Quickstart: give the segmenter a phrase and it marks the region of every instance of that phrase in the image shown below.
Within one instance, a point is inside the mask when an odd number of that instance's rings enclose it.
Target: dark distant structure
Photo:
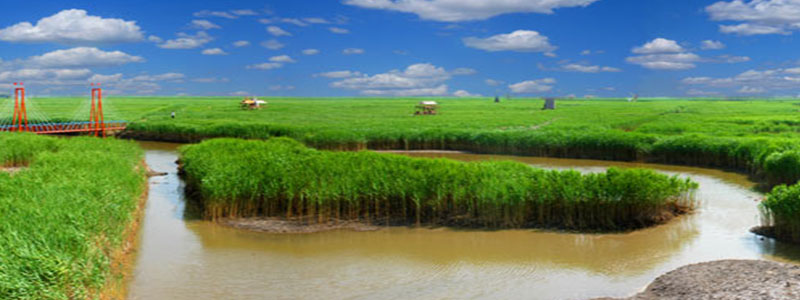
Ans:
[[[497,96],[494,97],[494,102],[497,103],[501,102],[500,101],[499,97]]]
[[[549,98],[551,97],[545,98],[544,108],[543,106],[542,110],[555,110],[556,108],[555,102],[555,98],[551,98]]]

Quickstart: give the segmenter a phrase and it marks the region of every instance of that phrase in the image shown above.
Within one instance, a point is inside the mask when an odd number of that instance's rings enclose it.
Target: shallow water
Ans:
[[[577,234],[527,230],[478,231],[470,230],[393,228],[372,232],[339,231],[299,235],[256,233],[222,227],[209,222],[184,218],[183,186],[177,175],[175,144],[142,142],[151,169],[169,172],[168,176],[150,178],[149,197],[140,236],[141,242],[129,295],[131,299],[581,299],[604,296],[627,296],[640,291],[657,276],[685,264],[728,258],[756,258],[784,261],[800,261],[800,248],[761,239],[747,231],[758,223],[757,200],[762,196],[750,190],[754,185],[744,175],[700,168],[596,161],[450,153],[404,153],[411,156],[448,157],[461,160],[512,159],[545,168],[572,168],[583,171],[601,171],[610,166],[654,168],[665,173],[691,177],[701,184],[696,196],[704,203],[696,214],[680,217],[665,225],[623,234]]]

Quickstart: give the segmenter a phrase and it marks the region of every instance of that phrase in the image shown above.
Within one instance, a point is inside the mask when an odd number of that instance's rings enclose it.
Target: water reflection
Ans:
[[[153,178],[146,215],[141,234],[142,242],[130,296],[134,299],[435,299],[451,298],[504,299],[577,299],[604,296],[625,296],[637,292],[658,275],[685,264],[724,258],[760,258],[780,260],[800,260],[798,247],[761,240],[747,231],[759,222],[755,202],[761,195],[751,191],[754,184],[743,175],[696,168],[573,160],[443,153],[432,154],[410,153],[414,156],[438,156],[466,160],[489,159],[512,159],[547,168],[574,168],[584,171],[600,171],[609,166],[655,168],[663,172],[691,177],[702,185],[697,196],[704,204],[698,213],[678,218],[665,225],[633,232],[614,234],[577,234],[530,230],[475,231],[470,230],[393,228],[372,232],[339,231],[302,235],[279,235],[249,232],[222,227],[208,222],[183,219],[182,185],[176,174],[174,145],[161,143],[141,143],[147,150],[147,161],[154,170],[170,172],[169,176]]]

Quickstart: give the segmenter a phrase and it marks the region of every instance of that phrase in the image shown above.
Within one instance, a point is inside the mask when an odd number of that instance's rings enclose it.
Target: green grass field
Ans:
[[[124,297],[123,291],[122,272],[125,266],[113,265],[122,253],[131,231],[139,201],[145,188],[144,170],[141,166],[142,152],[134,143],[120,140],[89,138],[59,138],[0,132],[0,163],[7,167],[24,167],[13,174],[0,170],[0,269],[0,299],[97,299],[103,296],[110,300]]]

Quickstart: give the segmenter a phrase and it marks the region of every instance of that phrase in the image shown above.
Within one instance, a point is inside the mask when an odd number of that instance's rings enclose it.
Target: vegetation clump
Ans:
[[[762,227],[755,229],[755,232],[781,240],[793,243],[800,243],[800,184],[790,185],[779,185],[772,190],[760,204],[762,216]]]
[[[124,245],[127,231],[134,220],[140,198],[145,188],[144,168],[140,167],[142,151],[132,142],[91,138],[75,138],[63,139],[15,133],[0,133],[0,162],[7,166],[28,166],[12,176],[0,171],[0,299],[90,299],[103,297],[110,285],[119,285],[113,258]]]
[[[536,169],[521,163],[504,161],[474,162],[465,163],[446,159],[422,159],[390,154],[369,152],[334,152],[315,150],[288,138],[274,138],[264,141],[222,138],[181,147],[181,162],[188,186],[206,217],[212,219],[263,216],[301,217],[312,222],[327,222],[331,220],[358,220],[369,223],[410,225],[415,224],[500,228],[555,228],[588,231],[625,230],[661,223],[696,206],[692,192],[698,187],[692,180],[662,175],[650,170],[613,168],[604,173],[582,174],[576,171],[560,171]]]

